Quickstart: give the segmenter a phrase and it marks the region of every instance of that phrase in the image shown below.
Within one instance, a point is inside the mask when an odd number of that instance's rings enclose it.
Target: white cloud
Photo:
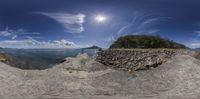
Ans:
[[[193,42],[193,43],[186,45],[189,46],[191,48],[200,48],[200,42]]]
[[[50,13],[40,12],[36,12],[36,14],[39,14],[47,16],[50,18],[54,19],[55,20],[59,23],[62,24],[62,25],[65,29],[66,32],[73,33],[80,33],[84,31],[83,24],[85,20],[85,15],[83,14],[77,14],[61,13]]]
[[[6,40],[0,41],[0,47],[7,48],[78,48],[83,47],[85,46],[81,46],[77,45],[73,42],[66,40],[60,40],[44,41],[40,41],[30,38],[29,39],[19,40]]]
[[[17,35],[14,35],[14,37],[13,35],[11,39],[16,39],[17,37]]]
[[[19,37],[26,37],[28,35],[32,35],[33,36],[37,35],[37,38],[38,36],[39,38],[38,34],[39,35],[41,34],[37,32],[30,32],[23,29],[16,29],[18,30],[9,29],[7,26],[4,30],[0,30],[0,37],[4,37],[9,38],[13,40]]]
[[[160,23],[160,21],[163,21],[167,19],[168,18],[162,17],[156,17],[149,15],[147,15],[139,13],[134,13],[134,15],[132,21],[121,27],[119,31],[118,32],[118,36],[129,35],[147,34],[154,34],[158,32],[159,31],[161,30],[155,28],[155,25]]]
[[[193,40],[195,41],[187,42],[186,45],[187,46],[191,48],[200,48],[200,40]]]
[[[200,36],[200,31],[195,31],[193,32],[197,33],[198,36]]]
[[[19,34],[24,35],[40,35],[42,33],[36,32],[22,32]]]
[[[23,38],[28,39],[41,39],[43,37],[37,36],[26,36]]]
[[[17,36],[16,31],[8,29],[7,27],[5,30],[1,30],[0,33],[0,37],[7,37],[13,39],[15,39]]]

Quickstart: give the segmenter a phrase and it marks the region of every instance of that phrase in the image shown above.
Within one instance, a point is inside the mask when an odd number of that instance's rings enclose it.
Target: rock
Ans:
[[[82,99],[86,99],[90,98],[95,99],[149,99],[188,99],[192,98],[199,99],[200,89],[200,61],[188,55],[177,55],[173,57],[165,63],[151,70],[139,71],[133,71],[135,66],[130,69],[125,69],[129,72],[116,70],[102,64],[89,57],[84,57],[88,55],[80,55],[73,58],[65,58],[69,62],[66,61],[51,68],[44,70],[23,70],[15,68],[0,62],[0,97],[3,98],[63,98]],[[119,69],[124,71],[124,67]]]
[[[64,59],[59,62],[62,63],[66,61],[66,59]]]
[[[176,55],[185,55],[185,54],[189,55],[193,55],[191,51],[183,49],[109,49],[107,50],[102,50],[102,51],[98,53],[96,60],[101,63],[105,65],[109,65],[109,66],[118,68],[119,67],[125,69],[123,70],[128,70],[131,68],[134,70],[139,70],[147,68],[147,69],[152,67],[152,66],[154,67],[165,62],[170,59]],[[133,67],[135,68],[132,68]]]

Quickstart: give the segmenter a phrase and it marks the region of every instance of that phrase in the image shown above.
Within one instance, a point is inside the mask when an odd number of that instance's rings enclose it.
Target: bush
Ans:
[[[141,35],[128,35],[126,36],[125,36],[118,38],[118,40],[113,43],[110,47],[111,48],[166,48],[181,49],[186,49],[187,47],[185,45],[177,43],[173,41],[171,41],[167,39],[160,38],[159,36]]]

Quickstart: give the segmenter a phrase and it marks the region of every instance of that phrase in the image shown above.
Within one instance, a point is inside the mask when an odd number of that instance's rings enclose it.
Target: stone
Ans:
[[[149,68],[156,66],[159,64],[161,64],[172,58],[174,56],[180,54],[188,54],[192,53],[191,51],[180,49],[181,50],[175,49],[110,49],[106,50],[102,50],[100,53],[99,51],[96,60],[101,63],[105,65],[107,65],[111,66],[115,68],[122,68],[122,70],[126,70],[129,71],[131,67],[132,70],[141,69],[139,68],[143,69],[148,67]]]

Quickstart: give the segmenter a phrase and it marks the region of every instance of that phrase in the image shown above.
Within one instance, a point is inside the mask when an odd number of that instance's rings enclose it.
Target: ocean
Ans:
[[[10,56],[14,61],[14,67],[17,67],[23,69],[37,69],[41,70],[42,69],[46,69],[51,67],[61,62],[64,58],[69,57],[74,57],[80,53],[81,53],[81,49],[12,49],[7,48],[3,49],[0,49],[0,51],[5,53]],[[84,53],[86,53],[91,56],[93,56],[95,55],[97,50],[95,49],[89,49],[84,51]]]

